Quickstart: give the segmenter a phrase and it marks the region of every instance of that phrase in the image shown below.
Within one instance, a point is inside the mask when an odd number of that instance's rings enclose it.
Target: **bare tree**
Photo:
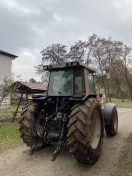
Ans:
[[[77,61],[84,62],[85,61],[85,57],[86,49],[85,51],[86,42],[84,42],[80,40],[79,41],[75,43],[75,44],[70,47],[70,50],[68,54],[67,53],[67,58],[68,58],[72,61]]]
[[[117,89],[121,96],[123,103],[124,101],[124,94],[122,90],[122,83],[121,78],[124,79],[124,76],[122,74],[122,61],[119,60],[121,52],[122,52],[122,47],[123,43],[119,41],[113,41],[110,39],[109,38],[110,45],[107,49],[106,51],[107,53],[107,58],[109,71],[111,75],[110,84],[111,90],[113,85],[114,85],[114,89]]]
[[[99,38],[99,37],[95,39],[93,46],[92,54],[93,56],[93,61],[96,66],[96,68],[99,72],[101,75],[103,85],[105,93],[106,102],[108,102],[107,94],[107,90],[106,75],[106,71],[108,70],[107,66],[106,62],[107,64],[106,57],[107,57],[106,52],[106,48],[107,44],[108,44],[106,39],[102,38]]]
[[[132,58],[131,60],[132,55],[131,57],[132,48],[125,45],[124,45],[122,49],[121,57],[120,57],[122,61],[123,65],[122,63],[122,69],[124,76],[125,77],[128,88],[130,94],[131,102],[132,100],[132,83],[130,79],[129,80],[130,69],[132,62]]]
[[[52,64],[58,63],[59,65],[61,62],[65,62],[67,59],[67,53],[66,46],[61,44],[52,44],[52,45],[45,48],[41,51],[42,57],[42,63],[37,66],[35,66],[36,74],[42,75],[43,72],[44,72],[43,70],[43,66],[49,64],[53,63]],[[44,73],[43,76],[44,75],[45,75]]]
[[[103,85],[106,97],[106,101],[108,101],[108,97],[111,102],[110,89],[115,88],[113,89],[117,89],[121,96],[123,101],[124,101],[124,91],[123,89],[127,86],[130,93],[131,100],[132,98],[132,84],[130,72],[130,63],[131,59],[130,56],[131,52],[131,48],[127,46],[125,46],[122,42],[118,41],[114,41],[110,38],[107,39],[105,38],[98,37],[97,35],[93,34],[93,35],[89,37],[86,41],[82,41],[80,40],[71,46],[69,52],[67,50],[66,46],[61,44],[54,44],[42,50],[42,63],[36,67],[36,73],[42,75],[42,82],[48,82],[48,73],[43,71],[43,65],[52,63],[52,64],[56,63],[60,64],[61,62],[70,61],[80,61],[95,68],[100,75],[101,81],[102,81],[101,85]],[[107,73],[110,73],[111,77],[111,79],[107,80],[106,77]],[[125,85],[122,84],[125,82]]]
[[[31,83],[37,83],[37,82],[34,78],[30,78],[29,81]]]
[[[86,50],[87,56],[86,54],[85,64],[90,65],[92,62],[93,57],[91,56],[93,56],[92,53],[95,46],[95,42],[97,38],[97,35],[93,34],[94,35],[90,36],[86,42],[85,47],[87,51]]]
[[[43,71],[43,64],[42,63],[34,67],[35,69],[35,73],[39,75],[41,75]]]
[[[66,59],[67,50],[66,52],[66,46],[61,44],[54,44],[46,48],[41,51],[42,56],[42,60],[44,64],[47,63],[51,63],[55,64],[53,63],[59,63],[60,65],[60,63],[65,61]]]
[[[47,87],[49,80],[49,72],[48,71],[44,71],[41,76],[42,83]]]
[[[123,103],[124,101],[124,96],[123,87],[125,87],[122,83],[125,81],[124,76],[122,73],[122,62],[121,64],[120,60],[114,60],[111,64],[111,68],[110,72],[112,76],[111,77],[111,83],[115,84],[118,91],[118,93],[120,93]]]
[[[4,99],[5,98],[11,93],[13,92],[14,88],[11,87],[13,86],[11,86],[13,82],[13,80],[11,79],[4,78],[3,81],[2,88],[0,92],[0,107]]]

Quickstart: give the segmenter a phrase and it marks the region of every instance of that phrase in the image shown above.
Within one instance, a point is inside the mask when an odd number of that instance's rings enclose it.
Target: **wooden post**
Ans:
[[[29,102],[28,99],[28,94],[26,92],[26,98],[27,104]]]
[[[23,94],[22,92],[20,99],[19,100],[19,104],[18,102],[17,108],[14,114],[14,116],[12,122],[13,123],[14,122],[19,108],[23,95]]]

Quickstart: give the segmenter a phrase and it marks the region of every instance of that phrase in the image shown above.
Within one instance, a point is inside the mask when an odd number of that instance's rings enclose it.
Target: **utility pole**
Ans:
[[[110,87],[110,72],[108,72],[107,74],[106,72],[106,76],[108,85],[108,94],[109,102],[111,102]]]

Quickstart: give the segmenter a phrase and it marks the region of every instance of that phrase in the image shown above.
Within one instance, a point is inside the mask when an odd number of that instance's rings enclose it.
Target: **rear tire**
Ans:
[[[19,129],[21,137],[21,139],[22,137],[24,144],[25,142],[28,147],[33,147],[33,146],[38,144],[39,140],[39,136],[37,134],[36,129],[36,125],[35,121],[36,122],[35,118],[38,114],[37,107],[37,105],[32,102],[30,103],[23,108],[23,111],[21,115],[21,120],[19,121],[20,127]]]
[[[89,164],[94,164],[98,159],[100,155],[102,149],[103,139],[103,135],[104,129],[102,113],[100,105],[96,102],[96,99],[88,99],[90,100],[86,100],[82,105],[75,106],[72,110],[70,117],[69,115],[68,133],[67,138],[68,136],[68,144],[70,148],[70,151],[75,157],[79,162]],[[93,123],[93,119],[97,119],[94,121],[98,121],[98,124],[97,122]],[[91,134],[94,133],[93,135]]]

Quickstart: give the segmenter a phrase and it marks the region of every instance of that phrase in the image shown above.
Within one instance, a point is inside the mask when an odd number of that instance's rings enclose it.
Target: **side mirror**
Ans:
[[[102,98],[104,96],[101,94],[99,94],[99,97]]]

